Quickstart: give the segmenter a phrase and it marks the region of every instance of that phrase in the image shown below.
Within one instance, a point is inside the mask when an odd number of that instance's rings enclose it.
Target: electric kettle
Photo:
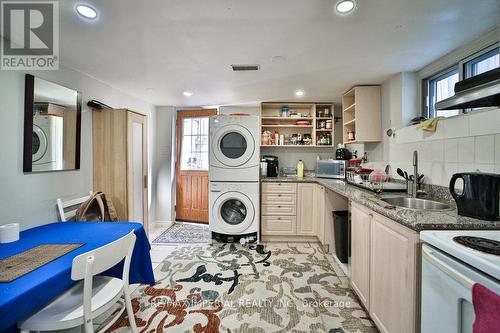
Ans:
[[[457,173],[452,176],[449,187],[450,192],[457,205],[458,215],[466,216],[474,218],[495,221],[499,219],[500,193],[500,174],[495,174],[475,172],[469,173]],[[463,181],[463,190],[457,192],[456,183],[459,178]]]

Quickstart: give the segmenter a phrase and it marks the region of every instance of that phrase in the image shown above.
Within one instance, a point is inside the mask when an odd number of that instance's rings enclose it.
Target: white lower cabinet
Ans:
[[[317,224],[315,220],[315,207],[314,203],[315,195],[315,189],[318,185],[311,183],[304,184],[298,184],[297,191],[297,235],[304,236],[314,236],[318,233],[316,229]]]
[[[370,290],[370,231],[373,214],[365,207],[352,202],[351,209],[351,268],[351,285],[365,307],[369,310]]]
[[[313,183],[262,183],[262,204],[261,208],[262,214],[262,234],[265,236],[299,236],[316,237],[323,228],[324,218],[325,213],[324,210],[325,191],[324,187]]]
[[[418,249],[419,243],[419,234],[389,219],[376,214],[373,218],[371,232],[371,258],[370,281],[371,285],[370,304],[370,314],[372,318],[382,332],[403,332],[412,333],[417,331],[418,327],[419,295],[418,291],[419,253]]]
[[[418,283],[419,261],[419,234],[354,202],[352,206],[351,243],[351,285],[380,331],[386,333],[411,333],[418,332],[419,309],[419,287]]]

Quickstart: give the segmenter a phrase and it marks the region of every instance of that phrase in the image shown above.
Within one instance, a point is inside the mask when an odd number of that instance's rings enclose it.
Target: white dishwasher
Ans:
[[[423,231],[420,236],[421,240],[425,242],[422,246],[422,289],[421,312],[421,333],[451,333],[472,332],[472,327],[475,317],[472,301],[472,285],[478,283],[500,295],[500,231]]]

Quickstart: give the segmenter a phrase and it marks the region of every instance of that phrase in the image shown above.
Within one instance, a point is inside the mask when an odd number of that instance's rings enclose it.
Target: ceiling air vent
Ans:
[[[259,65],[231,65],[233,71],[255,71],[259,70]]]

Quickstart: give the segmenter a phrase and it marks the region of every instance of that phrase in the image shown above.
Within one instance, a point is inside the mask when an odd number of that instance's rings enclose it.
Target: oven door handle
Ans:
[[[422,248],[422,253],[425,258],[436,267],[459,283],[463,286],[468,289],[472,289],[475,282],[470,279],[462,274],[458,272],[447,264],[433,255],[433,251],[428,249],[425,245]]]

